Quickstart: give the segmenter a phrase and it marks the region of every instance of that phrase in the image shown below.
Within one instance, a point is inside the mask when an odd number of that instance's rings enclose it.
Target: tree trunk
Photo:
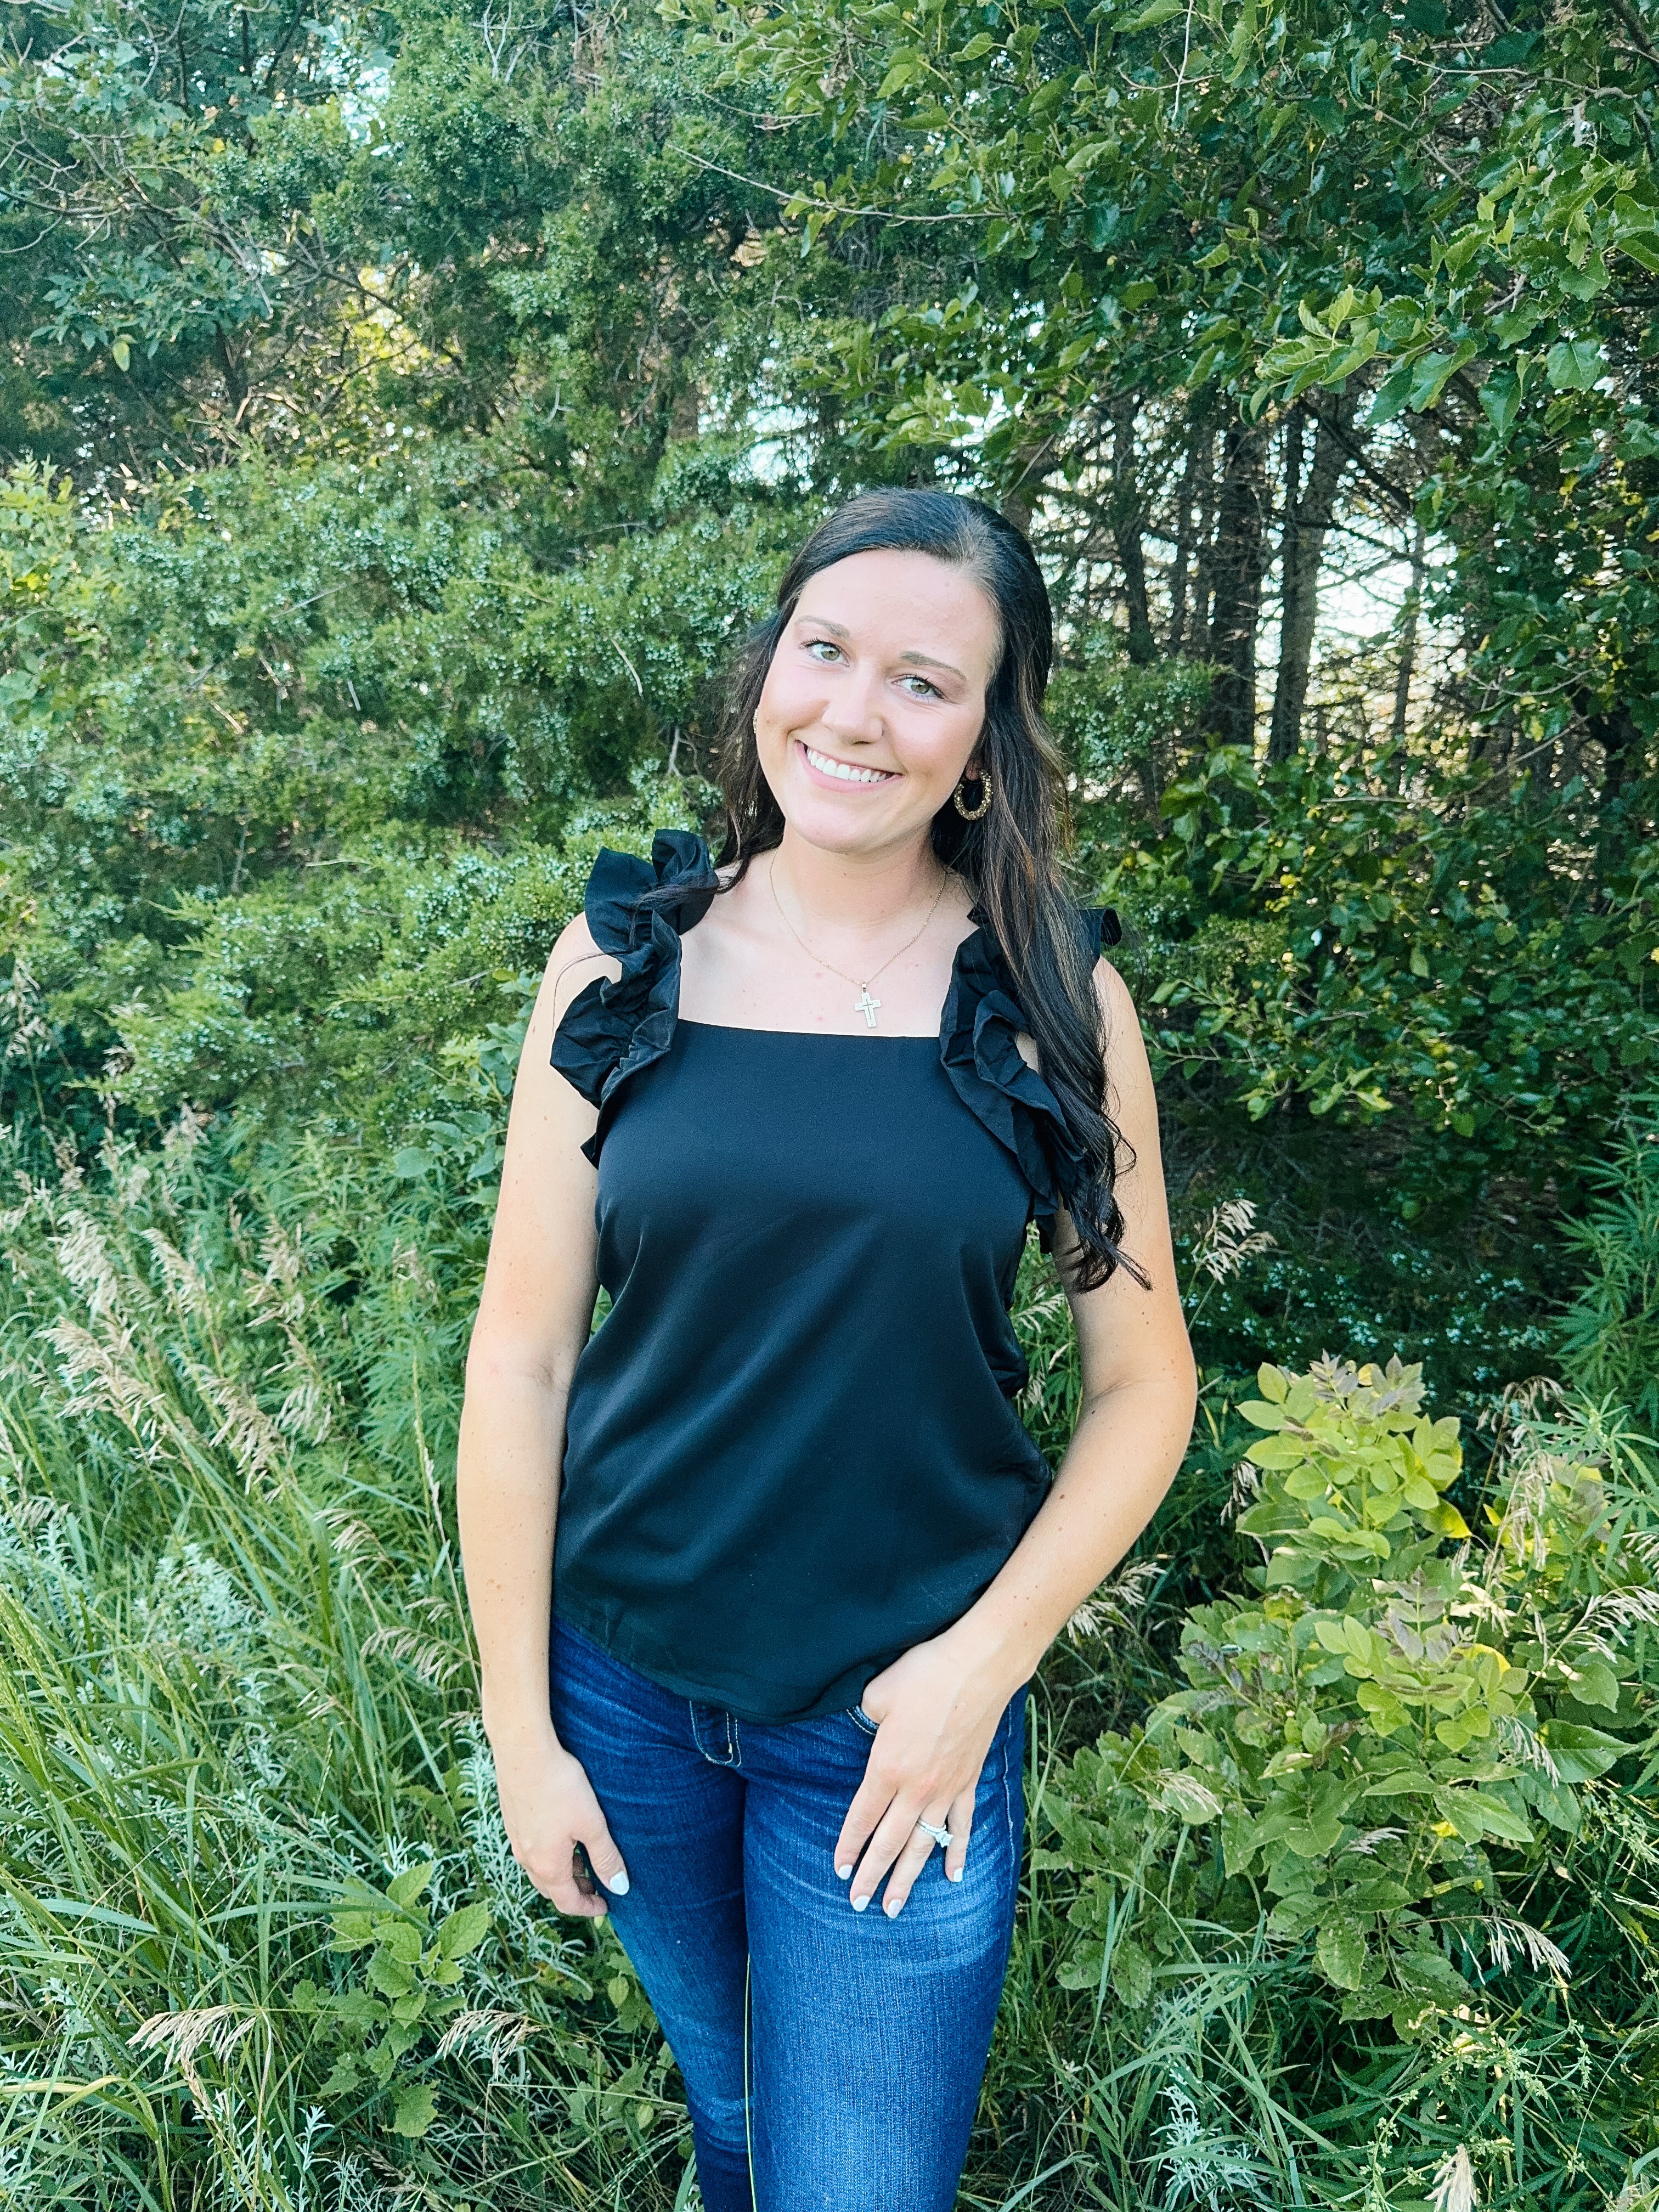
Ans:
[[[1198,441],[1195,435],[1189,435],[1178,497],[1176,548],[1170,578],[1170,609],[1167,649],[1171,657],[1181,653],[1186,642],[1188,586],[1194,545],[1194,503],[1198,473]]]
[[[242,363],[227,334],[222,329],[215,333],[215,346],[233,416],[233,427],[239,427],[240,416],[248,398],[249,385]]]
[[[1207,657],[1218,665],[1210,702],[1208,726],[1218,744],[1253,746],[1255,733],[1256,645],[1265,562],[1265,459],[1267,434],[1264,425],[1248,423],[1235,415],[1224,428],[1215,540],[1212,560],[1214,596]]]
[[[1198,502],[1195,556],[1195,586],[1188,632],[1194,657],[1208,657],[1214,577],[1215,500],[1215,439],[1213,425],[1206,417],[1201,422],[1197,432]]]
[[[1304,489],[1305,406],[1299,400],[1292,408],[1286,425],[1284,451],[1284,502],[1280,545],[1281,607],[1279,664],[1267,746],[1268,761],[1280,761],[1293,756],[1299,742],[1301,713],[1305,696],[1307,677],[1305,660],[1298,696],[1294,663],[1303,647],[1303,629],[1307,629],[1307,656],[1310,659],[1312,629],[1305,574],[1305,550],[1298,524]]]
[[[1133,395],[1125,395],[1113,401],[1110,413],[1114,428],[1114,477],[1110,513],[1115,549],[1123,579],[1123,596],[1127,629],[1127,653],[1132,664],[1146,665],[1157,658],[1148,598],[1143,537],[1145,513],[1139,486],[1134,444],[1136,409]]]
[[[1399,659],[1397,664],[1391,735],[1395,748],[1402,747],[1406,738],[1412,684],[1413,680],[1425,568],[1425,532],[1420,520],[1413,523],[1410,582],[1401,610]]]
[[[1629,776],[1632,763],[1641,770],[1645,748],[1642,733],[1627,705],[1621,701],[1605,712],[1596,708],[1581,696],[1577,703],[1587,738],[1601,750],[1601,800],[1605,806],[1616,800]]]
[[[1351,386],[1350,391],[1327,399],[1326,411],[1317,416],[1312,464],[1305,487],[1301,483],[1304,409],[1298,404],[1288,434],[1285,516],[1281,550],[1283,593],[1279,659],[1268,747],[1270,761],[1291,759],[1299,749],[1318,608],[1318,580],[1325,538],[1332,520],[1346,453],[1345,441],[1357,407],[1358,389]]]

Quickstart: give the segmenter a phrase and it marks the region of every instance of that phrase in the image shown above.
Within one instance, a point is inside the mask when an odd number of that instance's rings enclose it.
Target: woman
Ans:
[[[550,961],[524,1049],[462,1422],[459,1508],[502,1812],[517,1860],[562,1911],[613,1917],[684,2075],[708,2212],[939,2212],[954,2202],[1006,1966],[1020,1858],[1023,1690],[1048,1643],[1142,1529],[1178,1466],[1193,1416],[1194,1376],[1173,1275],[1154,1103],[1133,1006],[1098,949],[1106,918],[1069,905],[1056,873],[1062,779],[1039,712],[1052,655],[1049,601],[1026,540],[978,501],[893,490],[854,499],[808,540],[737,669],[722,757],[728,828],[718,864],[690,836],[658,836],[652,865],[606,853]],[[1054,1480],[1012,1406],[1025,1371],[1006,1310],[1033,1217],[1066,1282],[1082,1354],[1082,1417]],[[589,1341],[599,1283],[612,1306]]]

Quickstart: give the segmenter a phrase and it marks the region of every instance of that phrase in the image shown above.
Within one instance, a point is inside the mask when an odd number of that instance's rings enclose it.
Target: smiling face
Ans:
[[[915,551],[881,550],[854,554],[816,574],[806,583],[772,658],[756,715],[756,737],[763,774],[791,830],[817,848],[840,853],[877,853],[921,838],[973,761],[1000,647],[998,617],[986,591],[968,571]]]

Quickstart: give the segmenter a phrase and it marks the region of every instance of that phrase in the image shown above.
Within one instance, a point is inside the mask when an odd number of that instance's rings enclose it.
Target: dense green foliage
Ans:
[[[1636,2212],[1659,2199],[1652,1956],[1659,1574],[1656,672],[1659,18],[1650,0],[1041,5],[887,0],[536,10],[414,0],[370,10],[14,0],[0,76],[0,1090],[9,1188],[0,1302],[0,2203],[115,2212],[690,2204],[689,2138],[669,2054],[615,1945],[538,1905],[501,1832],[457,1582],[451,1490],[459,1376],[529,994],[599,846],[708,822],[720,668],[814,515],[854,484],[911,479],[981,490],[1029,525],[1060,617],[1052,717],[1072,768],[1079,888],[1114,900],[1159,1084],[1182,1284],[1206,1389],[1187,1468],[1137,1554],[1055,1648],[1034,1694],[1031,1869],[963,2202],[987,2205]],[[1034,1252],[1019,1289],[1033,1431],[1061,1451],[1079,1388],[1063,1299]],[[1332,586],[1374,560],[1398,568],[1399,611],[1359,649],[1319,643]]]

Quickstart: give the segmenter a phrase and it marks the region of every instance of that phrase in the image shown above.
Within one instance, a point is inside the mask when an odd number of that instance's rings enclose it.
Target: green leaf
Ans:
[[[1518,1844],[1528,1844],[1534,1840],[1534,1832],[1524,1818],[1493,1793],[1485,1790],[1467,1793],[1478,1803],[1482,1821],[1488,1833]]]
[[[1307,1457],[1306,1447],[1301,1439],[1291,1436],[1276,1435],[1261,1437],[1247,1448],[1244,1456],[1254,1463],[1267,1470],[1280,1470],[1301,1464]]]
[[[368,1979],[374,1987],[390,1998],[406,1995],[412,1986],[413,1978],[410,1967],[396,1959],[384,1948],[376,1951],[368,1965]]]
[[[1576,1678],[1571,1686],[1572,1697],[1581,1704],[1600,1706],[1610,1711],[1616,1711],[1620,1698],[1620,1685],[1613,1670],[1603,1662],[1592,1661],[1575,1669]]]
[[[1590,340],[1562,341],[1551,347],[1546,357],[1546,374],[1551,386],[1559,390],[1583,390],[1591,388],[1606,371],[1607,364],[1600,343]]]
[[[1188,0],[1151,0],[1151,3],[1113,27],[1119,34],[1127,35],[1159,25],[1184,12]]]
[[[1366,420],[1371,427],[1378,427],[1394,419],[1406,408],[1413,386],[1415,363],[1406,362],[1395,368],[1383,381],[1375,396]]]
[[[1540,33],[1531,31],[1510,31],[1492,40],[1480,53],[1479,59],[1481,69],[1510,69],[1522,67],[1529,58],[1539,41]]]
[[[1182,1771],[1167,1776],[1157,1799],[1161,1809],[1172,1813],[1186,1825],[1202,1825],[1216,1818],[1223,1810],[1221,1800],[1200,1780],[1191,1773]]]
[[[420,1958],[422,1947],[421,1933],[418,1928],[410,1922],[395,1922],[383,1929],[382,1942],[386,1953],[400,1965],[413,1966]]]
[[[1512,371],[1504,370],[1489,376],[1479,389],[1479,402],[1499,440],[1506,438],[1516,418],[1521,396],[1520,381]]]
[[[1442,1499],[1425,1518],[1428,1525],[1440,1535],[1458,1540],[1469,1537],[1471,1532],[1463,1517],[1455,1507]]]
[[[994,50],[996,42],[990,33],[981,31],[953,58],[959,63],[971,63],[982,58]]]
[[[124,373],[129,368],[131,357],[129,340],[124,336],[119,336],[112,342],[111,351],[117,366]]]
[[[1316,1945],[1316,1960],[1321,1972],[1334,1986],[1348,1991],[1358,1988],[1364,1978],[1366,1958],[1365,1936],[1363,1928],[1353,1920],[1338,1919],[1326,1922],[1321,1929]]]
[[[1261,1400],[1245,1401],[1237,1409],[1241,1415],[1254,1425],[1265,1431],[1277,1431],[1283,1427],[1285,1417],[1277,1407]]]
[[[1629,1747],[1620,1740],[1593,1727],[1551,1718],[1540,1725],[1538,1733],[1557,1769],[1559,1781],[1579,1784],[1596,1778],[1613,1766]]]
[[[390,2125],[392,2132],[406,2138],[418,2138],[426,2133],[436,2118],[434,2094],[429,2086],[420,2083],[406,2085],[398,2091]]]
[[[1521,1796],[1553,1826],[1568,1834],[1577,1834],[1581,1824],[1580,1806],[1571,1785],[1553,1782],[1536,1770],[1528,1768],[1516,1775],[1514,1786]]]
[[[1275,1405],[1282,1405],[1289,1394],[1289,1381],[1284,1372],[1273,1365],[1264,1364],[1257,1370],[1256,1381],[1262,1398]]]
[[[439,1929],[436,1940],[439,1949],[447,1960],[458,1960],[470,1954],[482,1942],[492,1923],[489,1905],[481,1901],[463,1906],[450,1914]]]
[[[331,2008],[337,2018],[348,2026],[365,2030],[379,2024],[386,2017],[386,2008],[364,1990],[353,1989],[339,1993],[331,1999]]]
[[[1406,404],[1413,411],[1424,412],[1436,404],[1450,377],[1474,355],[1477,349],[1471,340],[1449,355],[1435,349],[1419,357],[1413,366],[1412,380]]]
[[[1365,1663],[1372,1662],[1376,1655],[1376,1640],[1371,1632],[1361,1622],[1350,1615],[1344,1615],[1341,1624],[1344,1643],[1349,1654]]]
[[[1417,1765],[1409,1765],[1393,1770],[1368,1785],[1363,1794],[1366,1799],[1405,1796],[1431,1796],[1436,1786],[1426,1769]]]
[[[1109,1980],[1114,1991],[1132,2008],[1137,2008],[1146,2002],[1153,1988],[1153,1965],[1146,1951],[1130,1937],[1120,1940],[1113,1954]]]
[[[404,1871],[390,1883],[386,1893],[392,1904],[404,1910],[410,1909],[424,1893],[435,1871],[435,1862],[427,1862]]]
[[[368,1911],[348,1911],[337,1912],[331,1917],[335,1934],[334,1949],[347,1952],[365,1947],[376,1941],[371,1915]]]

